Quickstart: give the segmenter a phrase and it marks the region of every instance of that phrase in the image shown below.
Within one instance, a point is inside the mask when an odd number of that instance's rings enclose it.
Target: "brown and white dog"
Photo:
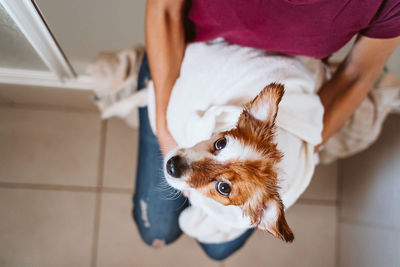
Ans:
[[[190,148],[181,148],[170,152],[165,159],[164,171],[167,182],[173,187],[179,190],[195,190],[205,196],[211,198],[224,205],[234,205],[240,207],[244,216],[249,218],[253,226],[262,229],[287,242],[293,242],[294,236],[285,219],[284,208],[281,198],[278,192],[278,169],[277,165],[281,160],[283,156],[274,142],[275,121],[278,110],[278,105],[284,93],[284,85],[273,83],[264,88],[252,101],[245,106],[234,129],[216,134],[208,140],[199,143]]]

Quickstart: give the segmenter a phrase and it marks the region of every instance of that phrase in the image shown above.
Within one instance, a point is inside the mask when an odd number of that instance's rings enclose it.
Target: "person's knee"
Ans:
[[[139,234],[144,243],[149,246],[156,249],[165,246],[167,243],[165,239],[166,238],[160,237],[161,236],[156,237],[155,232],[151,227],[144,229],[140,227],[138,227]]]
[[[235,252],[235,250],[230,250],[224,249],[220,247],[212,245],[201,245],[201,246],[208,257],[216,261],[223,261]]]
[[[136,203],[140,205],[135,205],[135,208],[133,210],[133,218],[136,224],[141,238],[145,244],[154,248],[159,248],[171,243],[178,239],[182,233],[178,225],[173,225],[163,224],[161,228],[160,225],[152,225],[152,222],[145,211],[144,203]],[[162,220],[157,220],[153,223],[163,223]]]
[[[136,222],[136,223],[138,227],[139,234],[144,243],[151,247],[156,248],[160,248],[164,246],[174,242],[175,241],[180,237],[181,233],[162,231],[160,231],[151,226],[147,227],[142,226]]]
[[[254,229],[249,229],[240,236],[234,240],[222,243],[208,244],[199,242],[200,245],[204,251],[207,255],[209,257],[214,260],[219,261],[225,260],[227,258],[240,249],[245,243],[251,235],[252,234]]]

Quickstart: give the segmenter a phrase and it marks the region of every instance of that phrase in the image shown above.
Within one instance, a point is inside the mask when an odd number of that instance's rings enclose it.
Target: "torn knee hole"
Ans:
[[[164,240],[156,239],[155,239],[152,244],[153,247],[156,248],[160,248],[164,246],[165,245],[165,241]]]
[[[150,227],[150,223],[148,217],[147,206],[147,202],[143,201],[145,200],[140,200],[141,216],[141,220],[142,218],[145,227]]]

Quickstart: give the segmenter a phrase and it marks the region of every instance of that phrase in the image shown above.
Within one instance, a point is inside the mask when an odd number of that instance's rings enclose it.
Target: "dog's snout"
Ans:
[[[166,169],[169,175],[176,178],[180,178],[187,167],[187,165],[185,161],[182,157],[178,156],[174,156],[167,161],[166,165]]]

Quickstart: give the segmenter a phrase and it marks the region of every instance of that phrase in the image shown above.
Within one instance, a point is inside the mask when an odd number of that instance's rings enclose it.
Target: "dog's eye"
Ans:
[[[216,190],[222,195],[227,196],[229,195],[231,191],[231,187],[229,183],[222,181],[218,181],[216,184]]]
[[[219,150],[223,149],[226,145],[227,141],[225,137],[223,137],[219,139],[214,143],[214,149],[218,151]]]

